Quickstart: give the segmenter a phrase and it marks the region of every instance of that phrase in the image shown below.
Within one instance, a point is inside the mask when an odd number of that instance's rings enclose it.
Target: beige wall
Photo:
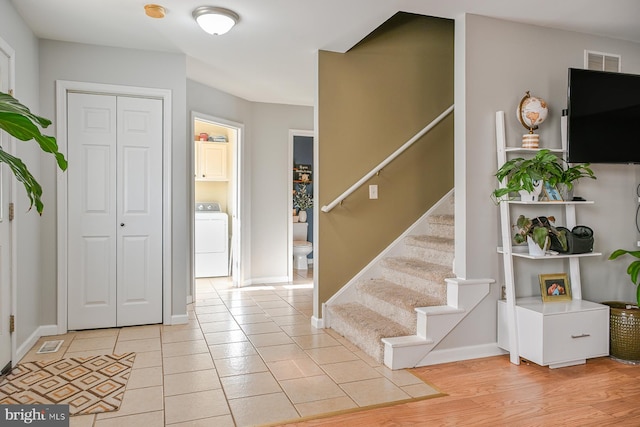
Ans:
[[[392,153],[453,103],[454,21],[407,14],[397,14],[344,55],[323,51],[319,52],[318,149],[319,206],[326,205]],[[318,285],[319,303],[325,302],[448,191],[453,187],[453,116],[449,117],[428,134],[330,213],[319,213],[319,256]],[[379,200],[368,200],[368,184],[378,184]]]

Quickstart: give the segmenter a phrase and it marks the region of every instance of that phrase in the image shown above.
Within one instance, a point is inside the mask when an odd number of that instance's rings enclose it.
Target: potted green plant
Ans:
[[[514,242],[519,244],[528,242],[530,255],[543,256],[549,245],[551,237],[555,236],[563,249],[567,249],[567,239],[564,230],[559,230],[552,226],[550,222],[555,222],[555,217],[552,216],[546,217],[541,216],[533,218],[528,218],[521,214],[517,219],[515,227],[516,232],[513,238]]]
[[[54,137],[41,134],[39,127],[45,128],[52,124],[50,120],[36,115],[10,95],[0,91],[0,128],[16,138],[23,141],[35,140],[43,151],[51,153],[55,156],[59,168],[64,171],[67,167],[67,162],[63,154],[58,151],[58,146]],[[0,161],[7,164],[18,181],[22,182],[24,186],[30,201],[30,208],[35,205],[37,211],[41,216],[43,209],[43,204],[41,200],[42,190],[41,186],[30,172],[22,160],[6,152],[0,146]]]
[[[307,214],[306,210],[313,207],[313,200],[312,196],[307,191],[307,184],[308,183],[304,182],[296,185],[297,189],[294,190],[293,199],[293,203],[294,207],[299,209],[299,222],[306,222],[307,218]]]
[[[570,166],[566,165],[557,183],[558,190],[564,200],[573,200],[573,190],[574,182],[581,178],[597,179],[594,173],[590,167],[590,163],[583,163]]]
[[[635,364],[640,364],[640,284],[639,280],[640,270],[640,251],[633,251],[621,249],[617,249],[609,256],[609,260],[613,260],[623,255],[629,255],[635,258],[628,266],[626,270],[632,282],[636,287],[636,299],[635,303],[622,302],[618,301],[609,301],[602,303],[610,307],[610,353],[611,357],[626,363]]]
[[[534,157],[527,159],[521,157],[512,159],[504,163],[498,170],[495,175],[499,182],[505,184],[500,188],[493,190],[492,196],[497,203],[505,199],[502,198],[510,193],[521,192],[521,197],[525,197],[523,193],[538,193],[530,199],[535,202],[543,184],[545,181],[554,186],[560,181],[563,173],[563,169],[559,161],[558,157],[547,149],[542,149],[536,153]]]

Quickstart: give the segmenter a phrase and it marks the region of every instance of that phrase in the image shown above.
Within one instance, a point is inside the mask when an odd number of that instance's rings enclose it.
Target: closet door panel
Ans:
[[[118,186],[118,247],[117,251],[118,261],[118,315],[117,326],[162,322],[162,120],[162,101],[150,99],[122,97],[118,97],[118,157],[117,164]]]
[[[68,328],[72,330],[114,326],[116,319],[116,230],[114,226],[116,207],[116,97],[71,93],[68,96],[68,221]]]

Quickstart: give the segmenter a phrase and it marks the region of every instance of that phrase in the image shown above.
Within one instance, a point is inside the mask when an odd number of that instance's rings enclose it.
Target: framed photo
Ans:
[[[545,181],[544,184],[544,192],[546,196],[549,201],[563,201],[562,197],[556,187],[552,185]]]
[[[557,274],[539,274],[539,280],[541,288],[541,293],[543,302],[570,301],[572,298],[571,293],[571,289],[567,274],[565,273],[561,273]]]

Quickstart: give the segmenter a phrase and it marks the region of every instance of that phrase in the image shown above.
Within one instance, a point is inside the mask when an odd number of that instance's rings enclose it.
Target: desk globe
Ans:
[[[546,101],[538,97],[532,96],[528,90],[520,102],[517,109],[516,114],[519,121],[530,133],[523,135],[522,144],[522,148],[539,148],[539,135],[533,133],[546,118],[548,114],[548,109]]]

